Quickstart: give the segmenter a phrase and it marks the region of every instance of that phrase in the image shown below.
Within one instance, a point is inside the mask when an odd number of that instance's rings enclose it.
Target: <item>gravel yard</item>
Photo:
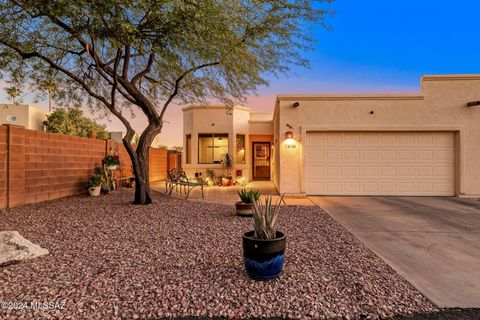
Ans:
[[[0,309],[0,318],[42,318],[49,315],[74,319],[146,318],[169,317],[226,317],[343,318],[352,319],[366,317],[375,319],[435,311],[433,305],[382,261],[318,207],[284,207],[279,226],[287,235],[287,255],[284,273],[279,279],[269,282],[257,282],[249,279],[244,272],[242,259],[241,238],[243,232],[252,229],[250,219],[235,217],[234,206],[173,199],[155,192],[155,204],[148,206],[130,205],[132,190],[120,190],[110,195],[96,198],[80,196],[0,211],[0,230],[18,230],[24,237],[50,251],[47,256],[0,268],[0,301],[16,301],[57,302],[66,304],[64,310],[16,310]]]

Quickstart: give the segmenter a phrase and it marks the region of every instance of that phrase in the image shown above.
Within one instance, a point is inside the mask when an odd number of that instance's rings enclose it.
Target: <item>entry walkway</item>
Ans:
[[[242,190],[243,188],[250,189],[255,189],[259,190],[262,196],[270,195],[274,197],[274,201],[278,199],[279,194],[273,182],[271,181],[251,181],[245,186],[234,186],[224,187],[222,186],[204,187],[204,198],[202,198],[200,188],[194,188],[191,192],[188,199],[198,201],[214,202],[228,204],[233,204],[239,201],[238,191]],[[284,197],[283,203],[287,205],[316,206],[309,198],[303,197]],[[163,181],[151,182],[151,188],[160,192],[165,192],[165,182]],[[183,199],[185,195],[177,192],[173,191],[172,196]]]
[[[204,199],[202,197],[200,188],[195,188],[191,191],[188,199],[190,200],[222,203],[229,204],[233,204],[239,201],[238,191],[242,190],[243,188],[250,189],[258,189],[262,196],[270,195],[277,199],[279,195],[275,186],[272,181],[251,181],[245,186],[227,186],[229,187],[220,186],[204,187]],[[160,192],[165,192],[165,181],[151,182],[151,188]],[[171,196],[184,199],[185,195],[186,194],[173,191]]]

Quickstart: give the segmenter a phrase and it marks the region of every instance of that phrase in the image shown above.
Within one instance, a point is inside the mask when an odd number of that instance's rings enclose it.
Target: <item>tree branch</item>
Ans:
[[[130,45],[125,45],[125,56],[123,57],[124,61],[123,64],[122,77],[126,79],[128,79],[129,62],[130,62],[131,51]]]
[[[215,66],[220,64],[220,62],[212,62],[193,67],[187,70],[178,77],[175,82],[174,89],[172,93],[166,101],[158,118],[161,122],[162,120],[165,112],[167,108],[172,101],[178,93],[179,89],[180,83],[187,75],[194,72],[206,67]]]
[[[46,62],[52,68],[60,71],[79,84],[93,97],[105,104],[107,107],[110,103],[102,96],[94,92],[87,83],[77,76],[68,70],[59,65],[49,58],[35,51],[27,52],[24,51],[20,48],[16,46],[9,43],[2,39],[0,39],[0,43],[10,48],[19,54],[23,59],[27,59],[31,58],[36,57]]]
[[[149,73],[152,67],[154,60],[155,53],[151,53],[148,60],[146,68],[133,77],[131,81],[131,84],[135,86],[136,82]]]

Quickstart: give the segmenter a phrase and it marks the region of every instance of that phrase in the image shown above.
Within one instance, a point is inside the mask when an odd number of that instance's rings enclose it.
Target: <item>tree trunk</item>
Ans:
[[[137,148],[136,153],[138,160],[139,166],[139,170],[136,174],[135,195],[134,204],[148,204],[152,203],[150,192],[149,175],[149,146],[145,145],[140,149],[140,144]]]
[[[129,134],[124,138],[123,142],[129,154],[132,164],[134,173],[136,178],[135,187],[135,193],[134,204],[139,204],[144,205],[152,203],[151,191],[149,181],[149,149],[152,142],[156,135],[160,133],[162,127],[160,123],[150,123],[140,137],[136,150],[134,150],[131,144],[131,140],[134,134]]]

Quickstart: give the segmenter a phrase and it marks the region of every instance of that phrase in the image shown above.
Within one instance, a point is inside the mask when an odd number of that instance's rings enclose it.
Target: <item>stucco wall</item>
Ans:
[[[184,145],[186,146],[185,136],[191,134],[191,163],[186,163],[186,155],[183,159],[183,167],[189,177],[194,176],[195,172],[201,172],[204,176],[206,169],[213,169],[218,176],[227,173],[220,164],[198,164],[198,135],[204,133],[213,133],[222,134],[227,133],[229,136],[229,153],[237,157],[237,151],[236,138],[237,134],[245,135],[245,163],[235,163],[234,167],[231,172],[235,178],[236,170],[242,170],[242,176],[249,180],[251,179],[251,144],[252,142],[251,135],[267,135],[269,139],[265,140],[270,142],[273,131],[272,113],[260,112],[262,113],[252,113],[249,108],[237,106],[227,112],[226,106],[207,106],[191,105],[183,108],[184,124]],[[185,154],[189,151],[185,150]]]
[[[466,107],[466,102],[480,100],[480,75],[466,75],[464,76],[427,76],[422,78],[421,93],[406,95],[278,95],[276,114],[274,118],[276,139],[278,136],[277,153],[278,151],[277,165],[279,169],[280,180],[275,180],[280,192],[295,194],[304,194],[303,159],[303,143],[308,132],[313,131],[418,131],[453,131],[456,135],[457,194],[473,196],[480,195],[480,125],[480,107]],[[293,131],[296,148],[285,147],[285,131]],[[292,108],[294,102],[300,102],[299,108]],[[288,123],[293,129],[287,128]]]
[[[227,174],[220,164],[198,164],[198,135],[214,133],[219,134],[229,134],[229,153],[233,155],[236,150],[236,133],[245,134],[246,138],[246,144],[248,144],[248,129],[249,109],[237,106],[230,110],[223,106],[206,106],[192,105],[183,108],[184,124],[184,139],[187,134],[191,134],[191,163],[186,164],[186,157],[183,157],[182,164],[183,168],[189,177],[193,177],[196,172],[202,172],[202,177],[207,169],[213,169],[217,175]],[[248,170],[247,164],[235,164],[234,168],[229,172],[234,174],[236,169]],[[185,150],[185,153],[189,151]]]
[[[251,121],[250,119],[249,124],[250,130],[250,134],[256,134],[260,135],[271,134],[273,133],[273,124],[272,120],[268,121]]]
[[[45,110],[25,104],[0,104],[0,124],[10,124],[15,125],[22,126],[28,129],[35,130],[43,131],[43,121],[46,120],[46,116],[47,112]],[[16,116],[16,121],[10,121],[6,118],[10,116]]]
[[[13,104],[0,104],[0,124],[10,124],[15,125],[22,126],[29,129],[28,112],[28,105],[20,104],[17,105]],[[6,120],[10,116],[15,116],[17,121]]]

